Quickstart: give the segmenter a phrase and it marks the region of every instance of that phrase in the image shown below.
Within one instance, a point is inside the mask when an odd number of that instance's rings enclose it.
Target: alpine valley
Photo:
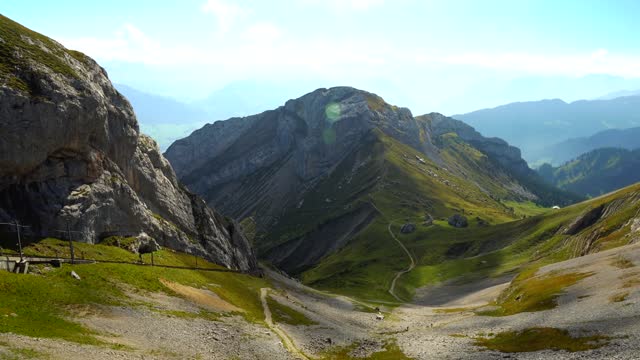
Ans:
[[[637,359],[640,347],[640,185],[594,178],[598,172],[614,171],[618,178],[630,172],[623,164],[637,163],[637,151],[599,149],[559,168],[531,169],[517,148],[498,138],[485,136],[463,122],[437,113],[414,116],[409,109],[389,104],[378,95],[350,87],[321,88],[260,114],[214,122],[173,143],[163,155],[153,139],[140,133],[134,107],[112,85],[105,70],[87,56],[0,15],[0,329],[0,359],[410,359]],[[586,174],[595,188],[584,189],[577,173]]]

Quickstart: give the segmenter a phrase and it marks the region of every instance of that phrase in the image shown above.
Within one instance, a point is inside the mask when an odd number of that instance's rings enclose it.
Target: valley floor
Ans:
[[[337,359],[361,358],[382,359],[493,359],[505,358],[524,359],[638,359],[640,350],[640,244],[633,244],[547,266],[538,270],[537,276],[583,273],[588,275],[565,289],[557,299],[557,307],[537,312],[524,312],[508,316],[484,316],[481,311],[494,308],[490,304],[510,284],[509,276],[468,284],[446,284],[420,289],[412,303],[395,307],[363,302],[314,290],[274,271],[266,270],[271,287],[260,287],[260,299],[267,322],[249,321],[241,315],[243,310],[204,288],[162,280],[170,293],[125,289],[129,300],[121,305],[79,305],[69,309],[72,320],[81,324],[103,344],[95,345],[0,332],[0,359],[40,358],[57,359]],[[542,342],[540,351],[509,353],[487,349],[498,344],[505,352],[513,345],[531,346]],[[581,352],[547,349],[564,336],[567,343],[561,346],[587,345]],[[501,336],[519,331],[537,331],[541,338]],[[375,306],[380,306],[384,319],[378,321]],[[579,336],[588,337],[582,344]]]

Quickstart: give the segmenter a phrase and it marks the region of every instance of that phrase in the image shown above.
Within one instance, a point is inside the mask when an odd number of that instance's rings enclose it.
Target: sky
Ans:
[[[409,107],[416,114],[438,111],[449,115],[514,101],[560,98],[570,101],[601,96],[613,91],[640,89],[640,48],[636,37],[640,32],[640,1],[634,0],[481,0],[272,0],[268,1],[248,0],[112,0],[108,1],[64,0],[0,0],[0,12],[28,27],[55,39],[67,47],[85,52],[105,67],[113,81],[150,93],[167,96],[187,102],[205,98],[213,92],[238,83],[266,91],[277,87],[285,100],[322,87],[348,85],[375,92],[396,105]]]

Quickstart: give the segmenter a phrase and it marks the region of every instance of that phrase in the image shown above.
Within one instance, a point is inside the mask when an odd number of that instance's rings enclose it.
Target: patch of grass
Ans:
[[[463,334],[453,333],[454,334],[449,334],[449,336],[457,338],[467,338],[468,336]]]
[[[158,312],[162,313],[162,314],[179,318],[188,319],[194,319],[198,318],[203,319],[210,321],[218,321],[224,316],[229,316],[229,314],[225,314],[208,311],[202,310],[196,313],[192,312],[185,311],[171,310],[159,310]]]
[[[435,309],[434,312],[439,313],[445,314],[456,313],[462,312],[469,311],[473,310],[473,308],[445,308],[441,309]]]
[[[510,331],[499,333],[492,337],[481,337],[475,338],[475,345],[484,347],[488,349],[507,353],[530,352],[545,350],[563,350],[571,352],[582,351],[599,348],[608,344],[611,338],[601,335],[579,336],[573,337],[568,330],[544,327],[537,327],[518,331]]]
[[[619,255],[612,259],[611,264],[612,265],[621,269],[623,269],[630,268],[635,266],[633,262],[629,260],[622,255]]]
[[[256,237],[258,231],[256,222],[255,221],[252,217],[245,217],[239,224],[243,233],[249,242],[253,244]]]
[[[373,111],[381,111],[385,108],[386,102],[380,97],[376,95],[372,94],[367,94],[366,99],[369,108]]]
[[[275,322],[288,324],[291,325],[314,325],[319,324],[301,313],[287,306],[282,304],[275,300],[271,296],[267,296],[267,303],[272,313],[273,319]]]
[[[74,58],[78,61],[84,64],[87,64],[88,62],[88,57],[83,53],[79,51],[75,50],[67,50],[68,54]]]
[[[388,341],[385,345],[382,351],[376,352],[367,357],[354,357],[350,355],[353,351],[359,347],[360,343],[355,343],[351,345],[333,348],[321,355],[321,358],[325,360],[356,360],[354,359],[363,360],[413,360],[404,354],[395,341]]]
[[[84,259],[106,261],[119,261],[137,263],[140,259],[138,255],[122,248],[122,245],[125,245],[136,239],[131,237],[109,237],[99,244],[90,244],[78,242],[73,242],[75,257],[78,259]],[[202,258],[169,249],[164,248],[154,253],[154,264],[158,265],[162,265],[186,267],[196,267],[204,269],[221,269],[225,267],[212,263]],[[24,249],[25,255],[70,258],[69,241],[52,238],[47,238],[32,244]],[[143,254],[142,258],[144,263],[151,264],[151,254]],[[120,241],[121,247],[114,246]]]
[[[552,210],[549,208],[543,207],[531,201],[521,202],[510,200],[507,201],[503,201],[504,205],[508,207],[513,210],[514,214],[519,217],[527,216],[526,217],[541,215]]]
[[[179,231],[181,231],[177,225],[176,225],[172,222],[166,219],[160,215],[156,213],[152,213],[152,217],[153,217],[157,220],[162,224],[168,226],[169,226]]]
[[[80,242],[73,242],[74,252],[76,259],[84,259],[101,260],[114,261],[123,261],[138,262],[138,256],[127,250],[114,246],[103,244],[98,244],[94,245]],[[53,238],[46,238],[38,242],[33,243],[24,248],[24,255],[70,258],[71,255],[69,241]]]
[[[564,274],[551,274],[529,278],[522,280],[516,279],[510,287],[504,290],[495,303],[497,307],[495,310],[491,310],[478,312],[479,315],[496,316],[506,316],[524,312],[533,312],[547,310],[557,307],[556,299],[562,293],[564,289],[593,274],[590,273],[566,273]]]
[[[371,306],[358,302],[354,303],[353,302],[354,308],[354,309],[361,312],[370,313],[378,313],[378,312],[375,307]]]
[[[119,247],[126,250],[129,250],[132,244],[136,242],[137,238],[135,237],[112,236],[111,236],[104,239],[100,242],[100,244],[110,246],[114,246]]]
[[[609,297],[609,301],[612,303],[621,302],[625,301],[629,294],[629,292],[622,292],[624,293],[619,293],[611,296]]]
[[[15,22],[4,16],[0,15],[0,59],[0,83],[4,82],[7,86],[37,95],[37,84],[30,83],[26,74],[34,71],[33,65],[27,62],[31,62],[48,68],[55,73],[71,77],[78,77],[77,73],[66,61],[65,56],[79,57],[78,53],[70,53],[64,48],[47,37],[31,30]]]
[[[0,346],[6,346],[9,353],[7,354],[1,354],[3,360],[13,360],[36,359],[49,359],[49,356],[46,354],[32,349],[26,348],[14,347],[4,343],[0,343]]]
[[[163,292],[175,295],[160,282],[160,278],[189,286],[208,289],[214,292],[224,300],[244,310],[243,316],[249,321],[263,323],[263,317],[259,288],[271,286],[265,280],[241,274],[205,271],[199,271],[121,264],[65,265],[38,275],[29,274],[22,275],[5,272],[0,272],[0,332],[10,332],[34,337],[57,338],[80,343],[101,344],[88,329],[72,321],[74,314],[73,308],[82,305],[100,304],[105,305],[118,305],[129,304],[129,299],[122,289],[126,287],[141,292]],[[168,251],[161,251],[158,258],[172,264],[178,264],[191,256]],[[117,247],[84,244],[88,252],[91,246],[96,248],[90,253],[97,254],[107,250],[116,253],[134,255]],[[201,259],[198,266],[219,267]],[[76,280],[70,276],[71,269],[79,274],[82,280]],[[199,317],[214,317],[216,316],[200,312]]]
[[[640,274],[636,273],[631,273],[620,276],[623,281],[622,288],[631,288],[640,286]]]

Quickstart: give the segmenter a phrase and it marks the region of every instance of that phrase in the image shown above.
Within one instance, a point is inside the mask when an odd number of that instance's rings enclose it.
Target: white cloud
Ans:
[[[282,37],[283,31],[276,25],[271,23],[265,22],[260,22],[250,26],[241,33],[241,38],[251,43],[272,43]]]
[[[192,57],[197,56],[197,49],[187,46],[177,46],[167,45],[145,34],[142,30],[131,24],[124,24],[114,32],[112,37],[104,38],[90,37],[68,38],[60,38],[59,41],[68,48],[79,50],[100,61],[119,61],[131,63],[139,63],[149,65],[162,65],[175,64],[183,62],[188,63]]]
[[[379,6],[383,4],[385,0],[350,0],[348,1],[342,1],[347,3],[354,9],[364,10],[375,6]]]
[[[465,52],[446,54],[429,50],[409,47],[376,39],[319,37],[315,38],[301,38],[285,32],[275,24],[268,22],[258,22],[226,36],[205,41],[200,39],[178,44],[150,36],[133,24],[123,24],[111,37],[101,38],[84,37],[69,39],[59,39],[65,46],[82,51],[102,62],[115,61],[164,67],[169,71],[176,68],[204,68],[219,72],[219,76],[229,79],[238,78],[308,74],[338,78],[342,76],[351,77],[384,76],[391,78],[437,69],[451,68],[485,69],[512,75],[545,75],[582,76],[592,74],[605,74],[629,78],[640,77],[640,55],[612,53],[602,48],[580,54],[552,54],[496,52]]]
[[[341,12],[348,10],[367,10],[384,4],[386,0],[300,0],[301,3],[310,5],[319,6],[329,6],[333,10]]]
[[[228,31],[239,19],[247,14],[248,10],[236,4],[224,1],[225,0],[207,0],[202,6],[202,11],[213,15],[216,19],[219,30],[223,33]]]
[[[578,54],[550,54],[514,53],[465,53],[449,55],[431,54],[416,55],[416,61],[426,66],[431,64],[448,65],[464,65],[496,70],[541,75],[582,76],[592,74],[605,74],[624,77],[640,77],[640,55],[613,54],[604,49],[598,49],[592,53]]]

